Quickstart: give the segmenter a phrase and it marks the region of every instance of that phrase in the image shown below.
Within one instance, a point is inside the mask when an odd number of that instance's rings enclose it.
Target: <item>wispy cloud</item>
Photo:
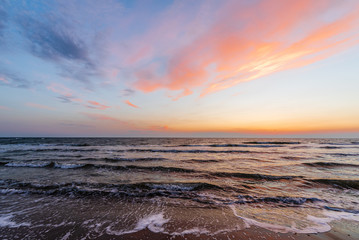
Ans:
[[[0,76],[0,81],[4,83],[5,84],[10,84],[10,83],[4,76]]]
[[[0,105],[0,110],[9,110],[9,108],[5,106]]]
[[[134,108],[140,108],[140,107],[132,103],[128,100],[124,101],[126,104]]]
[[[110,108],[110,106],[107,106],[99,103],[95,101],[89,101],[87,102],[91,105],[87,105],[88,108],[98,109],[100,110],[104,110]]]
[[[64,103],[81,103],[84,101],[74,95],[74,91],[70,89],[62,84],[54,82],[47,86],[47,89],[51,91],[60,95],[57,98]]]
[[[146,93],[161,89],[169,90],[171,98],[175,100],[198,91],[204,96],[209,93],[232,87],[240,83],[257,79],[281,71],[305,66],[327,58],[351,47],[359,41],[358,30],[359,22],[358,3],[351,1],[340,2],[319,0],[315,1],[305,0],[293,2],[281,0],[243,1],[229,0],[224,2],[208,1],[176,1],[164,4],[154,17],[144,10],[149,3],[144,3],[126,12],[121,2],[113,0],[99,1],[87,1],[76,0],[68,2],[33,1],[29,3],[10,3],[0,9],[0,37],[9,21],[18,28],[27,51],[34,56],[54,65],[58,70],[57,75],[80,82],[85,89],[95,90],[99,86],[103,87],[108,85],[131,86],[121,92],[120,96],[130,97],[136,89]],[[27,87],[31,83],[18,77],[5,76],[10,86]],[[58,98],[65,102],[72,102],[71,96],[62,95]],[[144,27],[133,28],[131,24],[139,24]],[[29,7],[36,10],[28,11]]]
[[[40,1],[25,3],[10,3],[11,12],[16,14],[11,18],[17,20],[12,23],[17,25],[23,37],[28,51],[35,56],[55,65],[61,70],[58,74],[83,83],[83,86],[90,89],[97,84],[96,78],[102,77],[106,75],[106,69],[111,67],[103,65],[107,54],[105,50],[104,43],[106,36],[104,33],[114,22],[112,21],[120,15],[122,6],[119,2],[113,0],[97,1],[87,1],[85,5],[81,0],[75,0],[70,2],[54,1],[56,2]],[[31,7],[36,11],[27,11]]]
[[[301,67],[329,57],[358,43],[359,37],[357,33],[359,24],[358,4],[348,3],[338,6],[334,2],[320,1],[313,2],[308,0],[292,2],[285,1],[265,0],[245,5],[239,1],[229,1],[222,7],[218,9],[218,14],[213,16],[217,18],[215,22],[197,38],[180,46],[167,56],[168,64],[161,62],[156,66],[151,62],[145,67],[135,73],[137,80],[134,85],[138,89],[148,93],[157,89],[182,90],[178,97],[186,96],[195,88],[203,88],[201,96],[231,87],[243,82],[250,81],[280,71]],[[337,7],[341,7],[344,13],[331,19],[323,16]],[[156,58],[159,53],[154,52],[151,59]],[[172,31],[178,31],[178,28],[172,28]]]
[[[120,94],[121,97],[127,97],[131,96],[135,94],[135,90],[127,88],[127,89],[122,90]]]
[[[51,90],[52,92],[57,93],[61,95],[69,97],[73,96],[73,91],[62,84],[58,83],[51,83],[51,84],[47,86],[47,89]]]
[[[53,111],[54,109],[55,111],[55,108],[48,106],[40,104],[29,102],[25,103],[26,106],[34,108],[49,110]]]
[[[38,21],[30,17],[22,17],[19,21],[20,25],[22,28],[25,36],[27,37],[29,46],[32,53],[37,56],[48,60],[57,61],[63,59],[81,61],[85,63],[90,63],[88,56],[88,51],[84,43],[70,31],[69,31],[62,26],[58,24],[53,24],[53,22],[48,22]]]
[[[38,81],[30,81],[13,72],[11,72],[2,68],[0,68],[0,86],[2,85],[4,86],[18,88],[30,88],[39,83]]]

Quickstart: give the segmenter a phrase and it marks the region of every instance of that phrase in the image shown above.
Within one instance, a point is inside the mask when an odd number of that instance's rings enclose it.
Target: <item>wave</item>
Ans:
[[[27,182],[21,182],[13,180],[5,180],[0,182],[0,194],[34,194],[57,195],[63,195],[75,197],[144,197],[148,198],[159,197],[164,197],[184,199],[204,204],[214,205],[253,204],[278,204],[282,207],[296,206],[310,203],[323,202],[327,201],[312,197],[267,196],[261,196],[241,195],[244,191],[241,189],[227,187],[205,182],[142,182],[126,184],[89,183],[79,182],[52,184],[42,184]],[[240,195],[223,197],[221,193],[230,191]]]
[[[92,168],[99,169],[120,170],[124,171],[132,169],[137,170],[148,170],[153,171],[170,172],[193,173],[199,172],[201,171],[196,171],[192,169],[188,169],[175,167],[153,166],[141,166],[131,165],[121,166],[101,164],[94,164],[90,163],[82,164],[76,163],[60,164],[55,162],[39,163],[15,162],[11,162],[3,165],[3,166],[8,167],[27,167],[34,168],[32,167],[41,168],[50,168],[73,169],[88,169]]]
[[[328,155],[335,156],[345,157],[350,156],[359,156],[359,153],[327,153]]]
[[[246,178],[260,180],[290,180],[294,178],[302,178],[302,176],[277,176],[273,175],[255,174],[248,173],[232,172],[215,172],[211,173],[212,176],[223,177],[229,177]]]
[[[325,209],[339,212],[344,212],[356,214],[359,214],[359,210],[349,209],[347,209],[335,207],[324,206]]]
[[[61,164],[53,162],[45,163],[41,164],[27,163],[19,163],[12,162],[2,166],[9,167],[30,167],[49,168],[72,169],[106,169],[114,171],[142,170],[149,171],[159,172],[190,173],[203,174],[209,177],[230,177],[250,179],[263,180],[273,180],[271,181],[280,180],[290,180],[294,178],[302,178],[302,176],[280,176],[272,175],[258,174],[235,172],[210,172],[178,167],[152,166],[147,166],[127,165],[123,166],[100,164],[94,164],[90,163],[84,164],[75,163]]]
[[[313,148],[311,146],[307,146],[303,145],[305,146],[291,146],[290,149],[304,149]]]
[[[82,147],[84,147],[95,146],[87,143],[79,143],[77,144],[71,144],[68,146]]]
[[[83,158],[80,160],[85,161],[97,161],[114,162],[138,162],[155,161],[161,161],[168,160],[167,158],[157,157],[152,157],[134,158],[124,158],[118,157],[120,158],[113,157],[115,158],[110,158],[104,157],[106,158]],[[66,155],[65,157],[67,157]]]
[[[4,166],[9,167],[22,167],[39,168],[48,168],[55,167],[56,164],[53,162],[37,163],[39,162],[9,162],[4,165]]]
[[[310,162],[308,163],[301,163],[304,165],[315,167],[359,167],[359,165],[355,164],[344,163],[330,162]]]
[[[296,142],[280,141],[251,141],[247,142],[244,142],[244,144],[272,144],[281,145],[296,144],[301,144],[301,142]]]
[[[219,160],[207,159],[209,160],[205,159],[192,159],[188,160],[183,160],[183,162],[194,163],[213,163],[220,162]]]
[[[0,183],[0,189],[2,194],[12,194],[16,193],[56,195],[87,196],[115,196],[119,197],[123,196],[140,197],[148,197],[165,196],[183,198],[195,197],[198,192],[210,190],[223,190],[223,188],[217,185],[204,182],[193,182],[189,183],[185,182],[168,183],[164,182],[144,182],[128,184],[116,184],[94,183],[87,183],[79,182],[55,184],[36,184],[28,182],[20,182],[12,180],[5,180]]]
[[[166,158],[154,157],[149,157],[145,158],[112,158],[94,159],[97,160],[103,160],[109,162],[118,162],[125,161],[134,162],[151,161],[160,161],[167,160]]]
[[[324,184],[339,188],[351,189],[355,189],[359,190],[359,180],[351,180],[333,179],[311,179],[313,180],[309,180],[312,182]]]
[[[183,145],[178,145],[178,147],[215,147],[213,148],[220,147],[254,147],[258,148],[262,147],[264,148],[277,147],[282,147],[281,145],[277,144],[261,144],[253,146],[252,144],[218,144],[200,145],[194,145],[187,144]]]
[[[295,156],[283,156],[280,158],[288,160],[296,160],[309,159],[307,157]]]
[[[122,149],[118,150],[114,150],[114,152],[144,152],[165,153],[254,153],[253,151],[237,150],[213,150],[191,149],[185,150],[173,149]],[[37,149],[15,150],[8,150],[4,152],[7,153],[21,153],[40,152],[93,152],[102,151],[99,149],[82,149],[70,148],[72,149],[64,148],[47,148],[45,149]]]
[[[171,153],[254,153],[253,151],[237,150],[211,150],[193,149],[186,150],[172,149],[128,149],[126,150],[121,150],[119,151],[128,152],[152,152]]]
[[[359,142],[351,141],[353,142],[347,142],[331,143],[332,142],[326,143],[321,143],[319,144],[326,145],[337,145],[341,146],[339,145],[346,146],[355,145],[359,145]]]
[[[332,146],[323,146],[318,148],[327,149],[341,149],[344,147]]]
[[[24,149],[8,150],[4,152],[7,153],[19,153],[36,152],[90,152],[101,151],[98,149],[79,149],[57,148],[41,148],[37,149]]]
[[[247,195],[240,195],[237,197],[241,200],[236,201],[235,203],[239,204],[258,203],[277,203],[291,205],[301,205],[305,203],[323,202],[323,200],[317,198],[311,197],[312,198],[302,197],[286,197],[282,196],[268,197],[259,197]]]

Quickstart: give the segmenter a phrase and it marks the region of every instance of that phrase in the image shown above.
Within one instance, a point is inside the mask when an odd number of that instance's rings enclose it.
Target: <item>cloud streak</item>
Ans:
[[[91,104],[86,106],[89,108],[103,110],[110,108],[110,106],[107,106],[102,104],[95,101],[88,101],[89,104]]]
[[[124,103],[134,108],[140,108],[140,107],[132,103],[128,100],[124,101]]]
[[[61,59],[66,59],[71,60],[82,61],[88,64],[91,62],[88,58],[88,52],[84,43],[68,31],[60,27],[54,27],[58,25],[51,24],[51,22],[47,24],[43,22],[39,22],[36,20],[29,17],[24,17],[19,20],[19,24],[22,28],[25,36],[28,38],[29,42],[30,49],[33,54],[37,56],[48,60],[57,61]]]
[[[220,9],[218,18],[213,25],[199,37],[185,45],[178,48],[168,58],[168,64],[156,66],[149,65],[136,73],[137,80],[133,85],[144,92],[149,92],[159,89],[167,89],[173,91],[183,91],[174,99],[191,94],[192,89],[202,88],[201,96],[235,86],[240,83],[254,80],[281,71],[305,66],[327,58],[358,43],[359,39],[358,32],[359,20],[358,3],[354,6],[347,4],[344,13],[337,17],[324,19],[324,13],[330,12],[333,8],[338,7],[330,1],[312,1],[306,0],[293,2],[274,0],[252,2],[252,5],[245,6],[239,1],[232,2]],[[152,57],[159,57],[154,54]]]
[[[67,87],[62,84],[53,82],[47,86],[47,89],[51,91],[60,95],[57,98],[64,103],[82,103],[83,101],[83,100],[75,96],[73,91]]]
[[[25,105],[29,107],[48,110],[54,111],[55,109],[55,108],[40,104],[29,102],[28,101]]]
[[[14,73],[1,68],[0,69],[0,86],[4,86],[16,88],[22,88],[26,89],[30,88],[39,82],[34,81],[30,81]]]

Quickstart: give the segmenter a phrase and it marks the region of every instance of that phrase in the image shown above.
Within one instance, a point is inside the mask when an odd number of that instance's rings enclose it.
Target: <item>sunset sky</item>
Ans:
[[[0,136],[107,136],[240,137],[359,137],[359,0],[307,0],[289,1],[285,0],[183,1],[134,1],[96,0],[22,1],[0,0]]]

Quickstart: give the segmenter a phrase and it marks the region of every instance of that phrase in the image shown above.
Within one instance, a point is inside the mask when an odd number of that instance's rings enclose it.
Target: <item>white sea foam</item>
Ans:
[[[169,222],[169,219],[164,218],[164,214],[162,213],[157,213],[159,214],[149,215],[139,220],[134,229],[125,231],[119,231],[113,230],[111,229],[111,225],[106,228],[106,232],[109,234],[115,235],[119,235],[128,234],[140,231],[146,229],[146,228],[153,232],[157,233],[160,232],[166,233],[163,226],[165,223]]]
[[[244,221],[247,228],[253,225],[256,226],[261,227],[274,232],[285,233],[291,232],[296,233],[316,233],[327,232],[331,230],[329,223],[335,220],[348,219],[348,220],[359,221],[359,214],[350,213],[344,212],[335,212],[323,210],[323,214],[327,217],[318,217],[310,215],[307,215],[307,220],[312,224],[304,228],[297,228],[294,222],[291,227],[283,226],[278,224],[274,224],[262,222],[252,219],[238,215],[234,205],[230,206],[235,216],[236,216]]]
[[[188,186],[177,184],[151,184],[150,186],[153,188],[157,189],[161,189],[177,191],[179,190],[184,191],[188,191],[193,190],[195,186]]]
[[[203,234],[210,235],[211,232],[208,230],[204,228],[200,228],[196,227],[194,228],[188,229],[181,232],[177,232],[171,233],[171,235],[176,236],[180,235],[181,236],[189,234],[195,235],[199,235]]]
[[[5,166],[10,167],[27,167],[40,168],[45,167],[50,163],[41,163],[43,164],[34,163],[28,162],[30,163],[18,162],[12,162],[5,164]]]
[[[144,218],[140,219],[135,228],[136,231],[142,230],[146,228],[153,232],[163,232],[164,230],[163,225],[169,221],[169,219],[164,218],[164,214],[162,213],[158,213],[160,214],[150,215]]]
[[[15,228],[23,226],[30,226],[31,224],[27,222],[17,223],[16,222],[11,220],[12,217],[13,219],[13,215],[11,214],[4,214],[0,215],[0,227],[4,227]]]
[[[56,168],[69,169],[79,168],[84,166],[84,164],[61,164],[61,165],[56,163],[55,166]]]
[[[10,194],[21,193],[25,193],[25,191],[21,190],[14,189],[8,188],[6,189],[2,189],[1,188],[0,193],[5,194]]]
[[[72,232],[70,231],[66,233],[61,239],[62,240],[66,240],[70,238],[68,237],[70,237]]]

